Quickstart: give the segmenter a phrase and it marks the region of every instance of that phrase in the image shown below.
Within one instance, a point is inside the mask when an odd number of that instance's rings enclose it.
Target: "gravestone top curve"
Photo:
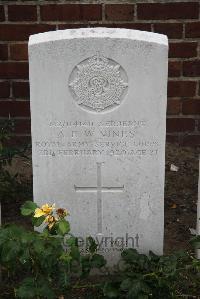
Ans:
[[[81,38],[93,38],[91,37],[100,38],[104,38],[109,37],[123,39],[131,39],[135,40],[155,43],[162,44],[168,47],[168,41],[167,36],[162,34],[154,33],[143,31],[127,29],[115,28],[101,28],[95,27],[97,28],[85,28],[73,29],[53,31],[31,35],[29,39],[29,46],[40,43],[66,39]]]

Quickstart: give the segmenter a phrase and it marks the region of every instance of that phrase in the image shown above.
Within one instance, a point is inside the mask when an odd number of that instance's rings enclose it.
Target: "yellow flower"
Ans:
[[[37,218],[38,218],[45,215],[44,211],[42,209],[38,208],[36,208],[35,211],[34,217]]]
[[[36,208],[35,211],[34,217],[37,218],[41,217],[42,216],[47,215],[51,213],[55,206],[55,204],[54,204],[51,206],[50,206],[47,204],[44,205],[43,204],[41,208]]]
[[[47,204],[44,205],[43,204],[41,208],[45,214],[47,214],[51,213],[55,206],[55,204],[54,204],[50,206]]]

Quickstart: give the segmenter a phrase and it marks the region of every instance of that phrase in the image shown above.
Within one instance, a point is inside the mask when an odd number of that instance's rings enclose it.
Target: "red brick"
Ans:
[[[192,76],[190,77],[200,76],[200,60],[195,60],[193,61],[184,61],[183,64],[183,75],[186,76]]]
[[[85,28],[91,27],[89,28],[102,27],[107,27],[107,26],[111,28],[119,28],[132,29],[148,31],[151,31],[151,24],[147,23],[113,23],[108,25],[107,23],[100,24],[96,23],[97,24],[91,23],[93,24],[59,24],[58,27],[60,29],[65,29],[82,28],[87,27]]]
[[[194,100],[184,100],[182,106],[182,113],[186,115],[195,114],[193,115],[200,114],[200,100],[196,100],[198,99]]]
[[[11,101],[5,100],[7,101],[0,101],[0,117],[30,117],[30,102],[28,101]]]
[[[181,19],[193,19],[197,18],[198,20],[199,12],[199,6],[198,2],[182,2],[176,3],[172,2],[170,3],[150,3],[138,4],[137,9],[137,13],[138,19],[151,20],[156,20]]]
[[[21,25],[23,24],[18,25],[14,24],[4,24],[6,25],[1,24],[0,27],[0,40],[5,41],[23,41],[28,40],[30,35],[42,32],[50,31],[56,29],[56,25],[38,24],[31,25],[27,24]]]
[[[151,31],[151,24],[145,23],[122,23],[120,24],[116,24],[115,23],[116,27],[120,28],[131,29],[140,30],[147,31]]]
[[[200,135],[185,135],[184,137],[183,135],[183,140],[182,145],[187,146],[200,146]]]
[[[30,117],[30,106],[29,101],[10,101],[6,100],[8,101],[0,101],[0,117]]]
[[[25,119],[21,120],[15,120],[15,133],[18,134],[30,134],[31,130],[31,124],[30,119]]]
[[[183,97],[194,96],[196,92],[196,87],[197,83],[194,81],[169,81],[168,84],[168,96],[171,97]]]
[[[167,114],[170,115],[176,115],[180,113],[181,109],[181,102],[178,100],[168,100],[167,107]]]
[[[0,101],[0,117],[9,117],[10,115],[10,101]]]
[[[175,135],[171,135],[167,134],[166,137],[166,141],[169,143],[175,143],[179,144],[179,136]]]
[[[99,4],[51,4],[49,5],[44,5],[40,6],[41,12],[41,19],[45,21],[90,21],[101,20],[102,16],[102,6]]]
[[[14,146],[15,148],[18,147],[23,147],[29,144],[31,144],[31,135],[27,136],[21,136],[17,135],[19,136],[12,136],[7,142],[8,146]]]
[[[10,83],[7,81],[3,81],[1,82],[0,83],[0,98],[8,98],[10,95]]]
[[[8,5],[8,20],[11,21],[36,21],[37,19],[37,9],[35,5],[26,5],[22,4],[24,5]]]
[[[30,102],[28,101],[15,101],[11,102],[11,117],[30,117]]]
[[[168,76],[171,77],[179,77],[181,75],[181,71],[182,63],[179,61],[169,61],[168,68]]]
[[[196,42],[180,42],[178,43],[170,43],[169,46],[169,57],[172,58],[185,58],[196,57],[197,55],[197,49],[198,43]]]
[[[183,29],[183,24],[177,23],[157,23],[159,24],[154,24],[154,31],[158,33],[164,34],[168,36],[168,38],[180,38],[182,37]]]
[[[5,21],[5,18],[4,7],[2,4],[0,7],[0,21]]]
[[[87,28],[88,26],[87,22],[86,24],[75,24],[71,23],[73,24],[58,24],[58,29],[64,30],[65,29],[70,29],[83,28]]]
[[[12,89],[13,87],[13,94],[14,98],[28,98],[30,97],[29,92],[29,82],[13,82]]]
[[[132,4],[107,4],[109,5],[105,5],[105,16],[106,20],[113,21],[129,21],[133,20],[134,16],[134,5]]]
[[[4,78],[15,79],[27,79],[29,74],[28,71],[28,63],[22,62],[8,62],[4,63],[0,63],[0,78],[6,79]]]
[[[200,38],[200,22],[192,22],[194,23],[189,23],[185,25],[185,36],[189,38]]]
[[[151,31],[151,24],[147,23],[115,23],[111,24],[101,24],[100,26],[106,27],[107,26],[113,28],[119,28],[132,29],[148,31]],[[98,24],[97,26],[99,26]]]
[[[189,132],[194,131],[195,127],[195,120],[190,118],[168,118],[167,121],[167,132],[171,133],[174,132]]]
[[[10,52],[11,60],[28,60],[28,45],[26,44],[11,44],[10,47]]]
[[[8,58],[8,45],[6,44],[0,44],[0,60],[7,60]]]

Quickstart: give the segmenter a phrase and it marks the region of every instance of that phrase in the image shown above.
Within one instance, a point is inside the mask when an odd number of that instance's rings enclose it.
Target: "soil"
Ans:
[[[165,189],[165,225],[164,248],[165,253],[169,253],[175,250],[184,249],[188,248],[191,237],[191,229],[195,229],[196,225],[196,215],[198,192],[198,170],[199,166],[198,164],[199,148],[181,147],[177,145],[167,144],[166,149],[166,166]],[[20,223],[26,226],[30,224],[20,214],[20,207],[22,203],[28,199],[32,198],[31,192],[26,192],[18,199],[18,193],[12,201],[6,201],[2,203],[2,223],[12,223],[10,222]],[[14,174],[17,172],[21,181],[26,183],[29,190],[32,190],[31,183],[32,185],[32,172],[31,159],[28,160],[23,158],[17,158],[13,161],[12,166],[9,170]],[[176,171],[170,170],[173,167]]]
[[[186,249],[189,247],[189,241],[192,237],[191,230],[196,228],[197,203],[198,197],[198,184],[199,162],[199,148],[179,147],[176,145],[172,145],[168,144],[166,148],[166,166],[165,189],[165,239],[164,245],[165,253],[169,253],[175,250]],[[177,171],[171,171],[171,165],[178,167]]]

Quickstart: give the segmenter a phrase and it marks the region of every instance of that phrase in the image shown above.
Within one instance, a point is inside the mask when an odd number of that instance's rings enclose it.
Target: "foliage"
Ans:
[[[16,195],[20,197],[20,199],[27,197],[31,198],[32,196],[31,184],[20,177],[18,173],[12,174],[7,170],[7,166],[11,166],[12,162],[15,157],[22,157],[27,159],[25,153],[27,149],[27,145],[19,148],[13,146],[9,146],[9,141],[11,138],[14,128],[14,122],[11,120],[1,120],[0,123],[0,202],[13,200],[16,199]]]
[[[35,203],[28,201],[22,206],[21,211],[23,215],[30,216],[35,226],[43,226],[42,232],[32,231],[28,231],[21,227],[14,225],[10,225],[0,228],[0,257],[3,273],[7,280],[13,283],[13,292],[17,298],[22,298],[26,299],[31,298],[55,298],[68,291],[72,288],[72,281],[76,284],[79,279],[87,277],[93,268],[101,269],[106,263],[103,257],[96,253],[97,248],[92,238],[88,238],[89,244],[87,254],[81,255],[79,250],[77,238],[71,235],[69,222],[65,219],[68,213],[65,209],[55,209],[55,207],[46,204],[39,208]]]
[[[177,298],[186,293],[195,294],[199,294],[200,278],[200,261],[187,252],[181,252],[171,255],[163,256],[159,256],[150,251],[148,255],[140,254],[134,249],[129,248],[122,252],[120,261],[112,275],[107,275],[105,283],[90,285],[91,284],[82,285],[81,280],[87,278],[93,269],[105,269],[106,263],[105,258],[97,253],[97,243],[89,236],[85,253],[81,255],[78,244],[78,239],[70,233],[70,225],[67,219],[69,212],[63,208],[56,209],[54,205],[50,205],[46,204],[39,207],[33,201],[27,201],[21,208],[22,215],[31,217],[33,225],[40,228],[40,231],[29,231],[21,227],[14,225],[8,225],[0,228],[0,258],[4,279],[7,284],[11,282],[13,290],[13,297],[25,299],[32,298],[63,298],[74,289],[89,288],[94,287],[99,292],[96,298],[141,299],[158,299],[162,298],[169,299]],[[200,238],[196,237],[192,242],[197,248],[200,248]]]
[[[11,165],[12,159],[17,155],[24,155],[24,149],[21,149],[9,146],[8,143],[12,135],[14,128],[14,121],[10,120],[0,120],[0,170],[2,170],[4,166]]]
[[[167,299],[178,298],[178,296],[192,290],[196,291],[200,284],[200,261],[196,259],[190,254],[185,252],[181,252],[168,256],[160,256],[156,255],[152,252],[149,252],[149,255],[140,254],[134,249],[127,249],[122,252],[122,259],[118,271],[112,280],[108,282],[104,285],[104,295],[108,298],[146,299],[150,298],[157,299],[163,298]]]

